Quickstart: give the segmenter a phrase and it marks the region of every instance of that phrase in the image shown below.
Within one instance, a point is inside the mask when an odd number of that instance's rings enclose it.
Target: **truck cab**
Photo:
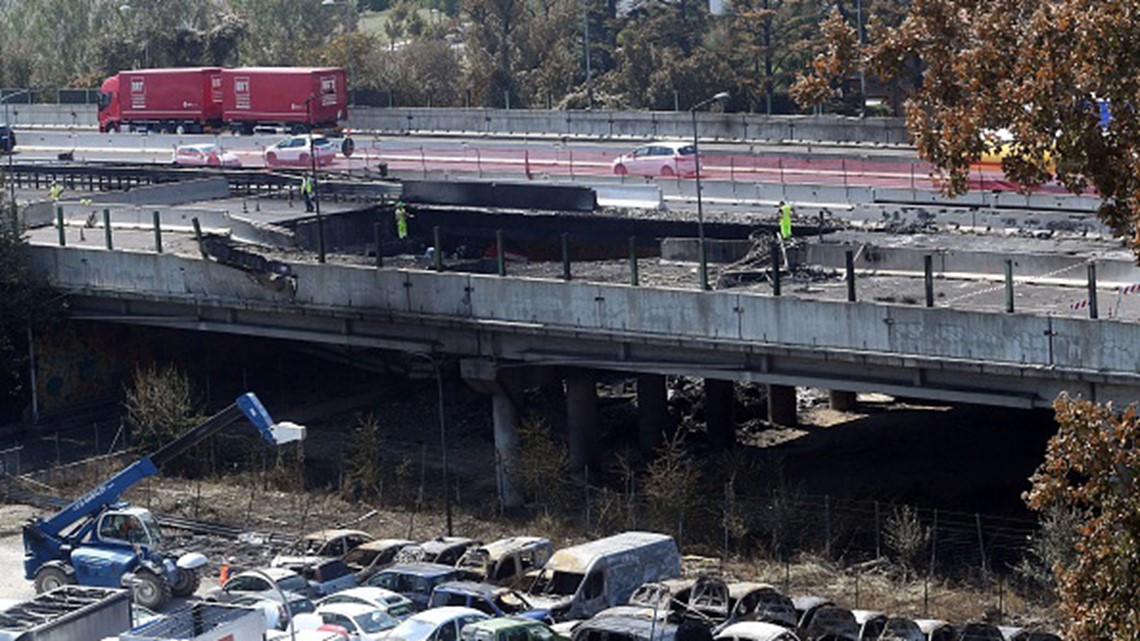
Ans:
[[[97,101],[99,130],[101,132],[119,131],[121,118],[118,99],[119,83],[119,77],[115,75],[108,78],[101,85]]]
[[[152,549],[160,549],[162,544],[161,530],[152,513],[144,508],[126,507],[119,509],[113,509],[103,513],[99,518],[97,529],[97,540],[105,544],[131,547],[142,546]]]

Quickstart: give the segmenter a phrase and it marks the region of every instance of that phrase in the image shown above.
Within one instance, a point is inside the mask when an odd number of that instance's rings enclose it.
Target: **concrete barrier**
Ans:
[[[664,201],[661,188],[657,185],[593,185],[599,207],[619,207],[649,209],[660,209],[664,207]]]

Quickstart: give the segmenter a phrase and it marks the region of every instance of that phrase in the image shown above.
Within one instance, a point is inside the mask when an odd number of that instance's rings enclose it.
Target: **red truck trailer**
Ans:
[[[347,116],[346,74],[341,68],[258,67],[231,69],[212,67],[125,71],[104,81],[99,96],[99,131],[144,130],[172,133],[196,133],[229,129],[250,135],[258,127],[284,128],[299,133],[310,129],[334,127]]]
[[[223,95],[222,118],[234,128],[250,134],[255,127],[269,125],[283,126],[299,133],[311,128],[334,127],[347,116],[346,73],[340,68],[262,67],[224,69],[222,73]]]
[[[118,131],[123,128],[185,133],[200,132],[220,125],[222,121],[222,69],[218,67],[150,69],[121,72],[105,80],[100,88],[99,105],[99,131]]]

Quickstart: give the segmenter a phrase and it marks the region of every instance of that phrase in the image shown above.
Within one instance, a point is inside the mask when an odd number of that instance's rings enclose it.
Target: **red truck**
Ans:
[[[347,115],[346,73],[339,68],[264,67],[226,69],[215,67],[124,71],[103,81],[99,98],[99,131],[146,130],[173,133],[197,133],[229,129],[250,135],[258,127],[285,128],[297,134],[315,128],[335,128]]]

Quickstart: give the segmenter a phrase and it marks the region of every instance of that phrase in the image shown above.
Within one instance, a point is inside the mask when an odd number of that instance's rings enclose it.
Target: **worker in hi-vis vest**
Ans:
[[[780,201],[779,208],[779,213],[780,239],[787,240],[792,237],[792,222],[793,208],[791,204],[784,201]]]

